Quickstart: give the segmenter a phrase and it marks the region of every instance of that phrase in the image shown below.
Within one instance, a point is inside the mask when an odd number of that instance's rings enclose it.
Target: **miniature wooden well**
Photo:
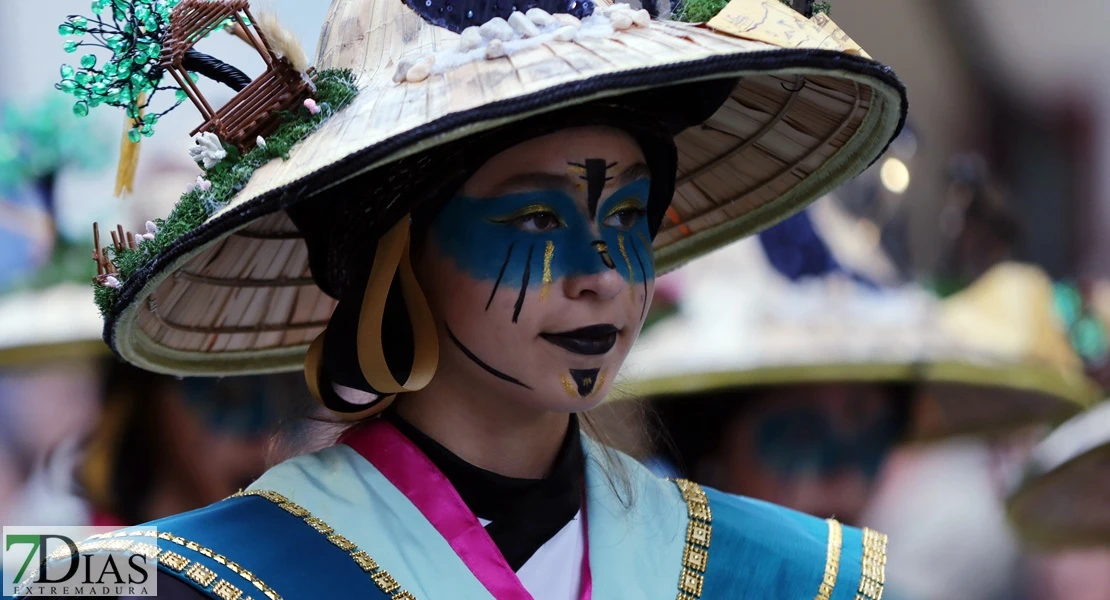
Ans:
[[[173,9],[158,66],[170,73],[206,120],[190,134],[209,132],[244,151],[254,146],[256,138],[271,133],[280,123],[279,112],[293,109],[313,94],[314,89],[310,81],[287,61],[277,56],[262,31],[253,25],[256,21],[249,8],[249,0],[184,0]],[[209,103],[183,66],[183,60],[187,52],[229,18],[238,23],[242,37],[258,51],[266,64],[266,70],[217,111]]]

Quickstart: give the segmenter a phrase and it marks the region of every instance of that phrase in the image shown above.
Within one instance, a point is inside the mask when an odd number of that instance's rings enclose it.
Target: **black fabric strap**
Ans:
[[[517,572],[538,549],[571,521],[581,508],[585,462],[577,416],[571,415],[568,432],[548,476],[541,479],[527,479],[506,477],[471,465],[400,417],[395,410],[388,410],[383,416],[416,445],[448,479],[475,516],[490,521],[486,530],[512,569]]]

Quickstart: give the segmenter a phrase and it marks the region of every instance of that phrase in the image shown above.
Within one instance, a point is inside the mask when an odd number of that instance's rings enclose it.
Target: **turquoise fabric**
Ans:
[[[587,463],[586,515],[588,526],[588,540],[594,600],[615,599],[675,598],[681,570],[687,522],[686,505],[673,482],[658,478],[638,462],[624,454],[603,448],[584,436]]]
[[[350,557],[303,521],[261,497],[245,496],[225,500],[201,509],[152,522],[158,530],[197,544],[237,564],[285,599],[344,597],[357,589],[359,597],[369,600],[385,600],[389,597],[374,586],[369,577]],[[212,591],[221,578],[244,592],[244,597],[267,598],[249,581],[214,559],[185,545],[159,539],[159,548],[177,553],[190,561],[190,565],[179,572],[160,560],[159,572],[173,576],[212,598],[219,599]],[[219,577],[205,588],[186,575],[193,563],[200,563]],[[131,531],[147,529],[145,525],[124,530]]]
[[[367,461],[346,446],[337,446],[292,459],[268,471],[252,488],[280,493],[322,520],[367,553],[406,590],[419,600],[490,599],[486,590],[423,515]],[[635,460],[583,438],[587,459],[585,504],[594,599],[601,600],[673,599],[677,596],[686,540],[687,506],[674,482],[658,478]],[[152,523],[160,529],[223,554],[260,578],[286,600],[332,597],[386,598],[349,556],[298,517],[259,496],[248,496],[221,501],[212,506]],[[712,513],[712,531],[702,599],[743,599],[810,600],[816,597],[828,557],[828,522],[764,502],[705,489]],[[844,526],[837,581],[830,600],[854,600],[861,577],[862,532]],[[162,539],[159,545],[205,566],[254,598],[265,597],[239,575],[196,550]],[[205,590],[187,577],[163,565],[159,568],[215,598],[210,585]]]
[[[829,525],[825,520],[758,500],[726,494],[710,488],[704,488],[712,511],[712,535],[703,598],[811,600],[817,595],[827,562]],[[830,600],[852,600],[855,596],[861,575],[862,532],[856,528],[844,526],[837,582]]]

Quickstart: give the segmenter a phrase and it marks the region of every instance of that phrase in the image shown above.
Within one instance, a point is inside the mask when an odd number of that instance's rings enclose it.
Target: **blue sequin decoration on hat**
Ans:
[[[496,17],[507,19],[513,12],[540,8],[552,14],[565,13],[581,19],[591,15],[594,9],[594,0],[499,0],[492,2],[488,0],[404,0],[407,5],[429,22],[457,33],[471,26],[479,26]]]
[[[877,287],[872,281],[843,267],[837,260],[828,246],[816,230],[807,211],[802,211],[769,228],[757,236],[770,264],[782,275],[793,281],[798,281],[806,278],[827,276],[836,273],[845,274],[860,283],[870,287]]]

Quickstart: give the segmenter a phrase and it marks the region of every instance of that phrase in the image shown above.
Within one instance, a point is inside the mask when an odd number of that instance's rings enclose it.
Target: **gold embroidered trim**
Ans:
[[[358,549],[356,544],[335,532],[334,528],[313,515],[309,511],[280,494],[269,490],[243,490],[230,497],[260,496],[277,505],[291,514],[299,517],[316,531],[325,536],[328,541],[349,554],[352,559],[371,579],[380,590],[391,596],[391,600],[418,600],[410,592],[400,589],[401,585],[366,552]]]
[[[828,543],[827,556],[823,578],[814,600],[830,600],[837,580],[842,546],[842,526],[837,520],[829,518],[827,522],[828,526]]]
[[[704,575],[708,562],[708,554],[712,533],[712,515],[708,500],[704,491],[698,484],[682,479],[673,479],[687,505],[688,519],[686,542],[683,554],[683,566],[678,585],[677,600],[695,600],[701,597],[704,585]]]
[[[204,566],[203,564],[194,562],[186,573],[188,577],[206,589],[217,577],[216,573]]]
[[[864,527],[862,543],[863,548],[860,585],[854,600],[881,600],[885,581],[886,549],[888,539],[886,535]]]
[[[212,593],[222,600],[240,600],[243,595],[242,591],[221,578],[213,588]]]
[[[211,587],[212,593],[223,600],[248,600],[241,589],[224,579],[219,578],[217,574],[201,563],[192,561],[177,553],[167,549],[159,555],[158,560],[178,572],[185,571],[185,575],[205,589]],[[159,532],[157,538],[168,541],[199,553],[228,568],[261,592],[270,600],[282,600],[280,595],[251,573],[226,557],[194,542],[168,532]]]

